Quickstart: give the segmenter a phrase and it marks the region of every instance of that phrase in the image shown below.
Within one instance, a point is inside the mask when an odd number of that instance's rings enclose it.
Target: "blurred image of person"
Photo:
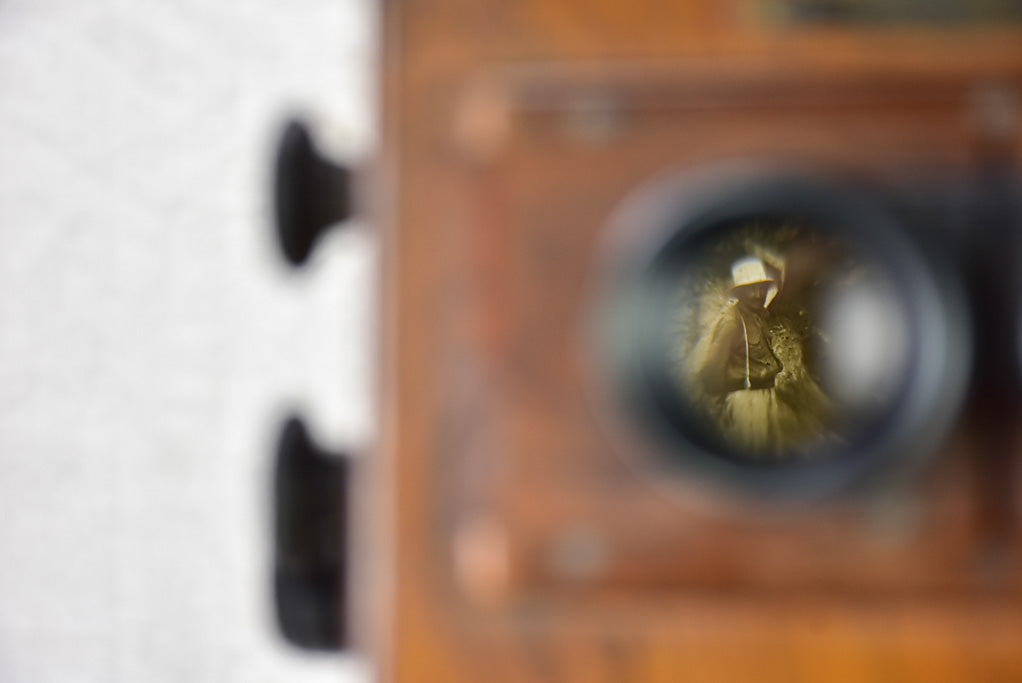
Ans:
[[[781,456],[828,437],[830,402],[813,378],[806,363],[808,339],[813,332],[801,293],[786,291],[785,259],[754,244],[746,244],[746,254],[731,262],[727,298],[716,317],[699,331],[700,339],[689,362],[689,371],[711,417],[717,421],[722,436],[731,446],[753,457]]]

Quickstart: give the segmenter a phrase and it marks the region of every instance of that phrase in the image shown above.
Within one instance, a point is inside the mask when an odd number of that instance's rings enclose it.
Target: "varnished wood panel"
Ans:
[[[1016,81],[1022,71],[1022,32],[1010,29],[878,31],[763,29],[738,16],[730,3],[426,2],[418,0],[383,4],[382,155],[371,182],[373,215],[382,235],[380,442],[366,476],[362,511],[366,638],[385,682],[489,681],[1008,680],[1022,677],[1022,614],[1013,555],[982,567],[969,423],[964,420],[940,461],[918,485],[921,520],[909,536],[880,541],[861,530],[867,510],[830,508],[816,519],[781,522],[768,535],[734,509],[717,518],[688,515],[652,495],[600,438],[580,395],[585,353],[569,339],[587,303],[586,278],[607,213],[628,190],[659,169],[699,165],[733,155],[784,156],[850,168],[880,178],[960,168],[970,164],[969,88],[978,83]],[[606,143],[580,143],[563,134],[574,91],[591,92],[593,85],[631,107],[627,125]],[[594,528],[609,537],[614,559],[567,581],[553,551],[564,530],[584,535]],[[762,89],[758,109],[750,109],[750,89]],[[827,111],[829,127],[809,128]]]

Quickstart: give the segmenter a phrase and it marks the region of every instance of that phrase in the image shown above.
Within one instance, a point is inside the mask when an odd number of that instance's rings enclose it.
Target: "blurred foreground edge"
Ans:
[[[326,453],[313,444],[302,421],[292,416],[284,424],[278,445],[274,481],[275,533],[274,592],[277,617],[282,634],[291,643],[303,648],[317,650],[340,650],[348,645],[348,637],[345,616],[347,612],[347,525],[345,507],[349,478],[347,460],[342,455]]]

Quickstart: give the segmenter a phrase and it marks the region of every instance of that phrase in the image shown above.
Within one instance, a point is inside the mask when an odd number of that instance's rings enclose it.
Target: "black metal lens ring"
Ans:
[[[970,341],[964,299],[956,274],[929,251],[909,225],[877,201],[845,184],[821,179],[819,175],[771,166],[724,167],[695,177],[674,176],[648,183],[627,199],[610,223],[610,256],[597,316],[598,357],[610,376],[610,384],[645,447],[654,452],[654,466],[722,483],[753,494],[790,499],[815,499],[850,490],[922,463],[935,449],[961,404],[968,373]],[[772,465],[732,457],[711,441],[683,408],[684,398],[665,381],[665,342],[663,284],[685,269],[685,259],[723,227],[756,215],[798,216],[858,248],[889,274],[909,318],[911,357],[893,408],[862,431],[858,438],[824,457]]]

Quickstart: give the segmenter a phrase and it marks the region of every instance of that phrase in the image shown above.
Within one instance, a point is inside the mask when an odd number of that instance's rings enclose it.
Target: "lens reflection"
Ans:
[[[689,251],[688,259],[674,275],[676,323],[670,348],[673,377],[686,406],[710,437],[738,459],[774,461],[818,457],[860,437],[871,421],[891,405],[903,384],[909,343],[908,317],[888,274],[877,263],[831,231],[787,218],[758,217],[717,227]]]
[[[820,318],[822,338],[827,340],[819,357],[821,383],[828,395],[832,396],[847,416],[863,415],[893,402],[899,388],[898,383],[910,361],[909,323],[893,285],[880,269],[865,267],[822,293]]]

